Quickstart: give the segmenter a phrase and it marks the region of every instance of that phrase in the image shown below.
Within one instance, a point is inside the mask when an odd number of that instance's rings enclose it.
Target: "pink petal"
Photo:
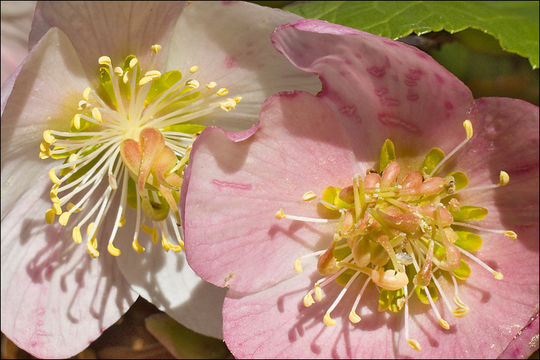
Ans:
[[[100,56],[107,55],[116,63],[123,61],[127,55],[133,54],[139,57],[141,61],[145,61],[151,53],[149,48],[154,44],[166,45],[170,32],[182,10],[185,3],[171,2],[40,2],[36,8],[36,13],[29,40],[31,47],[52,27],[58,27],[67,35],[77,52],[87,74],[93,78],[96,73],[98,66],[97,61]]]
[[[522,329],[506,349],[498,358],[502,359],[507,358],[525,359],[531,357],[532,352],[538,351],[539,345],[539,319],[537,313],[536,317]]]
[[[347,137],[329,109],[310,94],[297,92],[273,97],[264,103],[258,131],[246,141],[234,143],[219,128],[207,128],[195,143],[190,162],[190,175],[186,176],[187,184],[184,188],[184,232],[188,262],[201,277],[219,286],[228,286],[239,291],[253,291],[262,289],[292,275],[294,260],[308,249],[314,249],[317,239],[331,236],[331,226],[278,220],[273,216],[281,208],[293,215],[319,217],[316,202],[303,202],[302,195],[308,191],[313,191],[320,195],[326,186],[343,186],[351,181],[355,171],[365,172],[363,165],[354,163]],[[258,276],[261,274],[272,274],[272,276]]]
[[[451,164],[441,172],[459,170],[465,171],[468,176],[471,187],[480,185],[495,184],[499,182],[499,173],[502,169],[510,175],[510,181],[507,186],[487,191],[465,191],[462,196],[464,201],[472,205],[477,204],[488,208],[489,214],[486,220],[490,220],[486,225],[493,226],[513,226],[526,225],[538,227],[538,203],[539,197],[538,180],[539,112],[538,107],[520,100],[504,98],[483,98],[477,100],[473,118],[474,136],[464,149],[457,154]]]
[[[43,186],[34,186],[27,189],[18,200],[17,208],[5,213],[2,221],[1,300],[2,332],[18,346],[39,358],[66,358],[81,352],[108,327],[118,320],[135,300],[136,296],[118,270],[112,256],[102,256],[93,260],[86,251],[85,244],[75,245],[71,240],[71,228],[48,225],[43,220],[45,211],[50,208],[48,189]],[[45,173],[34,180],[44,184],[49,180]],[[106,255],[106,241],[101,241],[99,251]],[[107,231],[105,224],[102,233]]]
[[[267,98],[278,91],[291,90],[304,90],[316,93],[320,88],[320,83],[317,77],[297,69],[275,50],[270,40],[270,34],[279,25],[300,19],[296,14],[244,2],[192,2],[183,12],[173,32],[168,51],[170,55],[166,66],[168,70],[179,69],[187,76],[195,77],[203,86],[212,81],[217,82],[216,90],[222,87],[229,89],[229,97],[241,96],[242,100],[234,111],[227,112],[219,111],[201,120],[204,124],[217,125],[228,130],[235,131],[244,130],[256,123],[261,104]],[[186,71],[195,64],[200,69],[192,75]]]
[[[281,27],[272,34],[273,45],[296,66],[305,71],[319,75],[323,84],[323,90],[320,96],[331,105],[354,134],[354,148],[365,158],[376,159],[382,143],[387,138],[392,139],[402,154],[410,157],[423,156],[432,147],[454,147],[460,142],[464,134],[461,123],[466,119],[473,101],[470,90],[458,79],[430,57],[416,48],[378,36],[318,20],[301,20]]]
[[[224,338],[231,352],[238,358],[421,358],[440,358],[442,353],[447,358],[495,358],[502,352],[537,311],[538,275],[538,258],[529,257],[521,263],[515,277],[506,278],[502,281],[495,280],[492,275],[471,262],[471,277],[460,286],[460,297],[472,310],[465,318],[454,318],[443,304],[440,296],[436,304],[443,318],[451,325],[450,331],[442,330],[428,304],[423,306],[413,294],[409,303],[410,307],[409,330],[410,337],[418,340],[422,347],[421,352],[413,351],[405,341],[403,317],[404,313],[391,314],[377,311],[378,294],[373,285],[369,284],[357,310],[362,319],[360,323],[354,325],[347,320],[354,301],[365,279],[364,275],[360,277],[331,314],[337,325],[328,328],[323,322],[323,316],[343,287],[333,284],[325,288],[323,300],[305,308],[303,304],[303,297],[321,276],[316,272],[314,263],[304,265],[305,271],[297,276],[258,293],[245,296],[231,292],[226,297],[223,310],[224,324]],[[492,256],[494,251],[482,251],[482,259],[486,254],[489,259],[497,259],[497,264],[515,266],[515,259],[527,247],[520,243],[510,252],[501,254],[502,242],[495,240],[496,244],[487,248],[497,252],[498,257]],[[453,286],[444,286],[446,295],[451,299],[453,295]],[[517,343],[522,350],[526,347]]]
[[[1,41],[1,84],[3,84],[15,70],[20,63],[28,53],[28,38],[36,1],[27,1],[23,2],[1,2],[1,18],[2,22]]]
[[[31,52],[20,69],[2,115],[1,132],[2,194],[2,218],[26,190],[36,185],[36,179],[42,174],[47,174],[52,165],[46,161],[39,159],[39,145],[42,140],[43,131],[50,128],[65,129],[76,112],[77,102],[88,83],[74,50],[65,35],[53,28]],[[47,178],[46,183],[50,182]]]

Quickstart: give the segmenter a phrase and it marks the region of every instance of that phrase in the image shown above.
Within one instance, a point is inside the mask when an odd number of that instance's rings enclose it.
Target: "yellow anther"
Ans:
[[[467,139],[468,139],[472,138],[473,134],[473,129],[472,124],[470,120],[465,120],[463,123],[463,125],[466,131],[466,135]]]
[[[151,49],[154,54],[156,54],[160,52],[162,48],[162,46],[158,44],[155,44],[151,46]]]
[[[151,228],[144,224],[142,224],[141,227],[142,230],[146,233],[150,235],[154,234],[153,233],[153,232],[152,228]]]
[[[229,98],[224,101],[219,103],[220,108],[225,111],[227,112],[235,108],[237,103],[231,98]]]
[[[159,78],[161,76],[161,72],[157,70],[151,70],[147,72],[146,72],[144,76],[146,77]]]
[[[78,103],[78,110],[82,110],[86,109],[89,105],[89,103],[85,100],[80,100]]]
[[[508,173],[504,171],[500,171],[499,181],[498,186],[504,186],[508,184],[510,179]]]
[[[107,248],[109,253],[114,256],[119,256],[121,253],[121,251],[117,248],[114,246],[112,242],[109,242]]]
[[[200,85],[199,81],[198,81],[194,79],[191,79],[187,81],[186,84],[187,87],[191,87],[195,89],[199,87]]]
[[[407,342],[414,350],[421,351],[421,347],[418,341],[414,339],[407,339]]]
[[[316,198],[316,194],[312,191],[307,191],[302,197],[302,198],[304,201],[308,201],[313,199]]]
[[[73,125],[78,131],[81,127],[81,115],[79,114],[75,114],[72,120],[73,121]]]
[[[56,168],[52,168],[49,172],[49,176],[52,182],[57,185],[60,185],[61,183],[60,179],[56,176],[55,169]]]
[[[83,91],[83,95],[82,95],[84,100],[88,101],[89,99],[90,94],[92,90],[90,87],[88,87]]]
[[[92,111],[92,115],[99,123],[103,122],[103,120],[100,112],[98,108],[93,108]]]
[[[74,207],[76,205],[70,202],[66,207],[68,211],[70,211],[72,213],[76,213],[81,211],[82,209],[80,207],[73,210],[72,210]]]
[[[162,236],[161,242],[162,246],[167,253],[170,249],[171,248],[170,245],[166,239],[165,235],[163,233]]]
[[[138,61],[139,60],[135,57],[130,60],[129,65],[130,69],[132,69],[137,65]]]
[[[82,242],[82,238],[80,230],[80,226],[76,226],[72,229],[72,233],[73,241],[78,244],[79,244]]]
[[[91,234],[95,223],[93,222],[92,222],[88,225],[87,230],[87,235],[90,236],[90,234]]]
[[[460,318],[466,316],[469,312],[469,308],[467,307],[457,307],[452,313],[454,317]]]
[[[128,84],[127,83],[129,79],[129,71],[126,71],[123,75],[122,80],[124,84]]]
[[[156,244],[158,240],[158,234],[156,229],[155,226],[152,230],[152,240],[154,244]]]
[[[132,242],[132,246],[135,251],[139,253],[144,252],[145,250],[145,248],[141,246],[136,238],[134,238],[134,240]]]
[[[48,225],[49,224],[53,224],[56,212],[55,210],[51,208],[52,209],[48,209],[45,214],[45,219]]]
[[[336,323],[337,322],[333,319],[331,317],[329,312],[327,312],[324,316],[323,320],[324,322],[327,326],[334,326]]]
[[[45,159],[49,158],[49,155],[47,153],[41,152],[39,154],[39,158],[41,159]]]
[[[316,300],[320,302],[321,300],[322,302],[322,290],[319,284],[316,284],[314,288],[314,292]]]
[[[57,192],[52,190],[50,192],[50,199],[53,204],[56,203],[60,203],[60,200],[58,196],[57,197]]]
[[[502,280],[503,278],[503,274],[499,272],[495,272],[497,271],[493,272],[494,278],[497,280]]]
[[[456,295],[457,296],[454,296],[453,300],[457,306],[461,308],[465,308],[468,309],[468,306],[464,303],[463,303],[461,299]]]
[[[125,225],[126,221],[125,217],[123,216],[122,216],[118,223],[118,227],[123,227]]]
[[[199,67],[197,65],[193,65],[195,66],[190,67],[189,72],[192,73],[196,73],[194,72],[198,71]]]
[[[229,90],[225,88],[221,88],[215,93],[219,96],[227,95],[229,91],[227,91]]]
[[[52,206],[56,214],[56,215],[60,215],[62,214],[62,210],[59,202],[54,202]]]
[[[206,87],[209,89],[212,89],[216,87],[217,85],[217,83],[212,81],[213,82],[211,82],[207,84],[206,83]]]
[[[110,57],[106,56],[102,56],[98,59],[98,63],[101,65],[111,66],[111,62],[112,64]]]
[[[517,238],[517,234],[513,231],[506,231],[505,230],[504,235],[507,237],[512,240],[516,240]]]
[[[355,324],[361,321],[361,317],[353,310],[351,310],[349,314],[349,320],[353,323]]]
[[[50,144],[45,141],[42,141],[40,144],[40,151],[46,153],[50,151],[50,147],[49,149]]]
[[[97,258],[99,255],[99,251],[95,250],[97,249],[93,247],[93,241],[91,240],[90,239],[87,243],[87,250],[90,255],[94,258]]]
[[[450,324],[449,326],[448,322],[441,318],[440,317],[439,322],[440,326],[447,330],[451,329],[450,328]]]
[[[307,293],[309,294],[306,294],[303,300],[304,306],[306,307],[310,307],[315,302],[311,294],[312,293]]]
[[[172,250],[174,252],[180,252],[182,251],[182,247],[178,245],[173,245],[169,243],[168,245],[170,250]]]
[[[294,264],[294,268],[295,272],[300,273],[303,271],[301,263],[302,258],[299,258],[295,260]]]
[[[284,213],[283,209],[281,209],[277,211],[275,215],[275,218],[280,219],[282,219],[286,217],[285,213]]]
[[[242,99],[242,97],[240,96],[236,96],[235,98],[234,96],[234,101],[238,104]]]
[[[151,77],[143,77],[139,82],[139,86],[143,86],[148,83],[152,81],[154,79]]]
[[[54,136],[52,134],[51,130],[45,130],[43,133],[43,138],[47,144],[53,144],[56,140]]]
[[[60,225],[65,226],[66,226],[68,221],[71,214],[72,213],[68,211],[61,214],[58,221]]]
[[[114,70],[114,72],[117,76],[122,77],[124,73],[123,74],[123,69],[120,67],[115,67]]]

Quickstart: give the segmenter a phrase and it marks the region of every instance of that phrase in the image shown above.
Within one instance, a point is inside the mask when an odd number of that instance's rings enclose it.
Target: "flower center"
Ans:
[[[79,112],[73,115],[68,131],[45,130],[40,148],[40,158],[64,159],[63,164],[50,168],[49,175],[53,185],[50,191],[52,207],[45,214],[46,223],[52,224],[57,216],[60,224],[65,227],[72,216],[76,218],[76,224],[72,229],[73,240],[77,243],[82,243],[81,227],[86,226],[86,238],[87,250],[92,257],[98,257],[96,233],[107,215],[113,202],[120,200],[113,227],[109,235],[108,250],[114,256],[120,255],[120,250],[113,245],[118,228],[125,224],[125,212],[128,205],[136,210],[136,223],[132,244],[133,249],[138,252],[146,250],[138,243],[139,229],[149,234],[155,244],[160,236],[164,250],[182,251],[183,243],[179,230],[180,218],[177,204],[179,200],[184,168],[188,161],[192,143],[205,126],[189,123],[215,111],[230,111],[241,101],[241,97],[222,99],[229,91],[225,88],[216,89],[217,85],[214,81],[203,86],[192,76],[199,70],[196,64],[189,69],[190,77],[184,80],[181,71],[175,70],[163,73],[152,68],[162,46],[154,44],[151,48],[152,55],[148,69],[142,69],[137,57],[133,55],[127,56],[122,64],[113,68],[111,60],[107,55],[99,58],[99,84],[95,89],[86,87],[78,104]],[[169,241],[172,237],[166,220],[169,220],[177,245]]]
[[[459,193],[466,191],[478,191],[505,185],[509,182],[508,173],[501,171],[499,184],[480,187],[468,187],[467,175],[458,170],[444,176],[434,176],[444,163],[472,138],[472,123],[467,119],[464,123],[467,138],[447,156],[438,148],[430,150],[418,171],[414,171],[402,176],[400,172],[400,166],[395,159],[394,145],[389,139],[384,142],[380,157],[379,172],[371,171],[364,177],[355,176],[350,186],[343,188],[327,187],[321,195],[320,203],[334,213],[333,219],[322,218],[318,219],[287,215],[281,209],[275,214],[278,219],[287,218],[292,220],[336,223],[336,228],[332,242],[327,249],[308,254],[296,260],[294,266],[297,273],[302,272],[301,260],[307,257],[318,256],[317,270],[322,276],[304,298],[304,306],[309,307],[317,301],[322,301],[322,289],[335,281],[344,287],[326,312],[323,321],[328,326],[336,325],[330,314],[346,294],[355,280],[363,275],[365,280],[350,312],[349,319],[353,324],[362,321],[356,310],[367,285],[371,282],[379,289],[378,311],[398,312],[404,309],[405,333],[408,344],[415,350],[421,350],[419,342],[409,337],[408,328],[408,301],[413,292],[422,303],[430,306],[442,327],[447,330],[451,327],[441,316],[435,304],[439,295],[454,317],[464,317],[471,309],[459,299],[458,280],[466,280],[470,274],[468,262],[473,261],[492,273],[495,279],[500,280],[504,277],[471,253],[479,249],[482,244],[482,237],[466,229],[501,233],[512,239],[517,237],[513,231],[487,229],[468,223],[483,219],[487,214],[487,208],[460,204]],[[457,308],[452,307],[440,284],[441,276],[451,279],[454,286],[453,300]],[[310,191],[303,195],[305,202],[316,198],[316,194]]]

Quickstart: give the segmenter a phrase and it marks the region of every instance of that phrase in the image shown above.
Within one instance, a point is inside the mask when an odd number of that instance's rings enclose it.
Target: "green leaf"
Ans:
[[[426,174],[431,174],[436,167],[442,160],[445,156],[443,151],[441,149],[437,148],[432,148],[428,153],[425,158],[421,166],[420,171]]]
[[[379,170],[379,172],[383,172],[389,163],[395,160],[396,159],[395,152],[395,148],[393,143],[390,139],[386,139],[382,147],[380,155]]]
[[[468,179],[465,173],[461,171],[456,171],[451,173],[447,176],[451,176],[454,178],[455,190],[459,190],[465,188],[468,184]]]
[[[468,28],[474,28],[491,35],[499,41],[500,45],[505,51],[515,53],[528,58],[533,68],[537,68],[540,62],[539,57],[539,1],[375,1],[312,1],[293,4],[283,8],[306,18],[320,19],[366,31],[378,35],[396,39],[409,35],[413,32],[419,35],[434,31],[440,31],[445,30],[451,33],[459,32]]]
[[[451,212],[452,215],[455,221],[481,220],[488,214],[488,210],[485,208],[473,206],[465,205],[467,206],[461,206],[459,212]]]
[[[171,354],[180,359],[213,359],[226,358],[230,355],[223,341],[221,340],[199,334],[186,328],[165,314],[160,313],[149,316],[145,320],[145,325],[147,329]]]
[[[470,274],[471,271],[470,268],[466,262],[462,259],[461,260],[460,267],[451,271],[458,279],[464,280],[468,278]]]
[[[470,232],[464,231],[455,231],[459,238],[453,244],[467,251],[476,251],[480,249],[482,245],[482,238],[478,235]]]

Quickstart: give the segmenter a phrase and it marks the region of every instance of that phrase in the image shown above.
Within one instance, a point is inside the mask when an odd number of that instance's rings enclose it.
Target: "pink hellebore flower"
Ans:
[[[217,128],[207,128],[195,143],[181,200],[187,260],[197,274],[216,285],[230,288],[223,306],[224,338],[231,352],[238,358],[352,358],[422,357],[429,358],[529,356],[538,345],[538,108],[524,101],[505,98],[474,99],[466,86],[423,52],[398,42],[318,20],[301,20],[278,28],[271,36],[275,47],[300,69],[320,76],[324,89],[316,96],[300,91],[274,95],[263,104],[256,133],[232,136]]]
[[[191,329],[215,337],[222,337],[221,309],[225,291],[203,281],[191,271],[180,251],[183,247],[177,204],[185,164],[194,138],[208,124],[216,124],[232,131],[248,129],[255,123],[262,101],[276,91],[298,88],[316,91],[321,87],[315,76],[300,71],[279,55],[271,45],[269,35],[277,25],[300,19],[296,15],[251,4],[236,2],[194,2],[189,4],[173,2],[39,2],[37,7],[30,37],[31,51],[13,79],[2,90],[1,152],[2,160],[2,213],[1,302],[2,332],[23,349],[38,357],[69,357],[81,351],[121,316],[140,295]]]

